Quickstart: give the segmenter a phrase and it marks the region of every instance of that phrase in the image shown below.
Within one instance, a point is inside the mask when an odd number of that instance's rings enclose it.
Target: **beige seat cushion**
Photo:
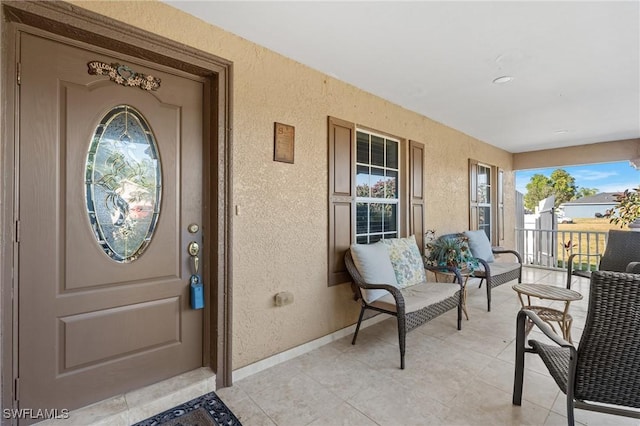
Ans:
[[[405,313],[414,312],[432,304],[440,302],[454,295],[460,288],[460,284],[450,283],[443,283],[423,282],[400,290],[403,295],[405,300]],[[395,298],[389,293],[375,301],[370,305],[390,311],[396,312]]]
[[[489,264],[489,266],[492,276],[497,276],[502,274],[508,272],[516,270],[520,268],[520,263],[514,262],[493,262]],[[486,277],[483,265],[481,263],[479,269],[474,271],[474,276],[480,278]]]

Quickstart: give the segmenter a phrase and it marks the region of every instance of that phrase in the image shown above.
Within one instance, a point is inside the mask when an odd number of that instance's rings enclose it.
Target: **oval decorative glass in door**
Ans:
[[[118,105],[106,113],[95,130],[90,146],[85,169],[87,213],[97,242],[108,256],[117,262],[126,263],[136,260],[144,251],[150,242],[159,217],[161,196],[161,167],[156,142],[151,128],[140,112],[128,105]]]

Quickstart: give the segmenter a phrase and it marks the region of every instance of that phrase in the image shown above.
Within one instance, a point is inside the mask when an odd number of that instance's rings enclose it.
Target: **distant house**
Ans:
[[[569,202],[563,203],[560,206],[566,216],[574,218],[594,218],[598,214],[603,214],[617,204],[615,200],[615,193],[611,192],[604,192],[592,196],[580,198]]]

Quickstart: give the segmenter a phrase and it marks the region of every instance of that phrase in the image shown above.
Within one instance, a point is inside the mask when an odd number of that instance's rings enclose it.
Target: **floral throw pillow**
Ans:
[[[391,262],[398,282],[398,287],[402,288],[421,283],[426,281],[426,277],[423,260],[417,245],[414,234],[409,237],[403,238],[382,239],[381,242],[387,245]]]

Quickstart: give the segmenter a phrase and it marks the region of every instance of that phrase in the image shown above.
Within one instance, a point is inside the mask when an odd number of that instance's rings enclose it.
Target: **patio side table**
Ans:
[[[468,269],[463,269],[459,271],[464,280],[462,294],[462,306],[463,312],[467,320],[469,320],[469,318],[466,306],[467,290],[467,282],[469,277],[474,273]],[[444,282],[456,282],[456,277],[455,273],[446,270],[430,269],[430,271],[434,273],[436,282],[440,282],[439,280],[439,276],[443,276],[446,277]]]
[[[571,301],[581,300],[584,297],[577,291],[545,284],[522,284],[514,284],[512,288],[517,292],[522,308],[533,311],[557,333],[551,322],[557,322],[562,333],[563,338],[570,343],[573,343],[571,337],[571,327],[573,319],[568,312]],[[531,305],[531,297],[542,299],[558,301],[563,301],[565,306],[563,311],[547,307]],[[527,323],[527,334],[531,329],[533,323]],[[524,303],[523,295],[527,295],[527,304]]]

